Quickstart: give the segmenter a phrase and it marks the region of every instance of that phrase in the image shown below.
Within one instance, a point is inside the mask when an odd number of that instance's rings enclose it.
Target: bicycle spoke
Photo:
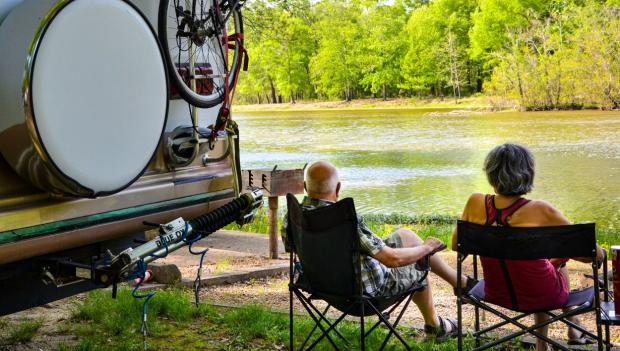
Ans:
[[[224,37],[230,27],[230,33],[242,33],[241,15],[238,9],[244,1],[240,0],[223,1],[207,0],[161,0],[159,19],[159,29],[163,48],[166,52],[172,81],[180,95],[190,103],[199,107],[211,107],[221,103],[227,93],[234,83],[240,52],[237,44],[229,53]],[[190,70],[190,60],[194,61],[194,72]]]

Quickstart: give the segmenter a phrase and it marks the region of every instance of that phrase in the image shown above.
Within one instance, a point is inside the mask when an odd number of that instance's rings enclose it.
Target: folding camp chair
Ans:
[[[290,299],[290,350],[294,350],[293,325],[293,294],[297,297],[315,323],[314,327],[305,339],[299,350],[311,350],[323,339],[327,339],[335,350],[339,350],[334,338],[337,337],[347,344],[348,342],[336,327],[348,315],[360,317],[360,348],[365,351],[365,338],[382,323],[390,330],[380,349],[385,347],[392,334],[409,350],[411,349],[396,329],[415,292],[424,289],[423,283],[427,273],[419,280],[417,285],[400,295],[377,298],[370,297],[364,294],[361,275],[361,258],[359,236],[357,231],[358,221],[353,200],[349,197],[329,206],[303,211],[293,194],[287,194],[288,214],[287,239],[290,250],[290,281],[289,285]],[[378,316],[378,320],[369,330],[365,331],[365,316]],[[342,314],[336,319],[331,321],[325,315],[332,306]],[[389,316],[405,300],[404,306],[393,323],[388,320]],[[320,311],[314,303],[315,299],[327,302],[327,307]],[[320,329],[320,335],[306,348],[317,328]]]
[[[563,313],[558,313],[551,311],[542,311],[522,310],[517,307],[519,297],[515,295],[509,272],[505,269],[505,278],[513,305],[499,306],[517,313],[511,317],[512,312],[504,313],[485,300],[485,284],[483,279],[467,293],[462,293],[461,282],[457,284],[458,329],[459,327],[458,349],[462,350],[463,345],[462,320],[462,303],[472,304],[475,309],[475,331],[473,335],[476,341],[476,351],[490,348],[528,333],[541,338],[558,349],[569,350],[566,346],[537,332],[537,328],[559,321],[573,327],[598,341],[598,350],[603,350],[603,342],[601,328],[599,287],[599,280],[595,279],[592,287],[570,292],[568,301],[563,307],[572,307],[573,309]],[[457,227],[457,243],[458,247],[457,274],[461,274],[463,261],[469,255],[473,255],[474,269],[474,277],[477,278],[477,256],[490,257],[502,260],[528,260],[548,258],[592,257],[592,277],[598,277],[598,269],[596,255],[595,227],[594,223],[545,227],[528,227],[486,226],[458,220]],[[566,318],[588,312],[595,312],[597,330],[595,335]],[[507,324],[516,325],[520,330],[487,343],[481,346],[481,336]],[[479,308],[491,313],[503,319],[499,323],[480,329]],[[551,318],[538,324],[527,326],[519,321],[525,317],[538,312],[545,313]]]

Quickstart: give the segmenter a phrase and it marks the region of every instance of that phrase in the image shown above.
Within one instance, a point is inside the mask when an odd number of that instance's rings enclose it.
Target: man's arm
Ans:
[[[392,248],[388,246],[384,246],[376,255],[372,256],[386,266],[392,268],[404,266],[414,263],[432,252],[443,244],[441,241],[433,237],[428,237],[423,244],[415,247],[399,248]]]
[[[358,233],[360,237],[360,244],[362,250],[386,266],[391,268],[404,266],[413,263],[429,254],[443,244],[440,240],[429,236],[421,245],[415,247],[399,248],[393,248],[388,246],[378,237],[374,234],[366,224],[362,217],[358,217]]]

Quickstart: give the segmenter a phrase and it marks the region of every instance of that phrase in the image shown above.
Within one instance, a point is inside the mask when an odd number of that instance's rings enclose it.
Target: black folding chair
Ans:
[[[462,304],[469,303],[475,307],[475,331],[473,335],[476,341],[476,350],[485,350],[528,333],[540,338],[560,350],[570,350],[557,341],[539,334],[536,329],[558,321],[577,329],[598,342],[598,350],[603,350],[600,309],[599,280],[594,278],[592,287],[570,292],[568,301],[563,307],[573,307],[569,311],[561,313],[550,311],[541,311],[523,310],[518,308],[519,297],[515,295],[510,276],[506,269],[505,276],[513,305],[507,306],[499,306],[516,313],[503,313],[485,299],[485,284],[483,279],[467,293],[462,293],[461,281],[457,285],[458,328],[459,328],[458,349],[462,350],[463,345],[462,320]],[[594,223],[545,227],[527,227],[486,226],[458,220],[457,227],[457,242],[458,248],[457,273],[461,274],[463,262],[468,255],[473,255],[474,277],[477,278],[477,256],[490,257],[502,260],[527,260],[551,258],[592,257],[592,277],[598,277],[598,269],[596,253],[595,227]],[[590,332],[581,326],[569,321],[567,317],[583,314],[594,311],[596,320],[596,334]],[[481,345],[481,337],[490,332],[508,324],[519,327],[518,331]],[[479,308],[499,317],[502,321],[496,324],[480,329]],[[520,320],[534,313],[546,313],[550,318],[543,322],[526,327]]]
[[[380,350],[386,346],[392,334],[403,344],[405,349],[411,349],[396,329],[415,292],[423,289],[427,271],[417,285],[400,295],[377,298],[366,296],[363,289],[361,274],[361,258],[359,236],[357,230],[358,221],[353,200],[349,197],[332,205],[307,211],[303,211],[293,194],[287,194],[288,214],[287,239],[290,250],[290,281],[289,285],[290,299],[290,350],[295,350],[293,332],[294,327],[293,302],[293,294],[297,297],[314,322],[314,326],[298,350],[311,350],[322,340],[327,339],[335,350],[339,350],[334,338],[340,338],[346,345],[350,345],[343,335],[338,331],[337,326],[348,315],[360,317],[360,348],[365,351],[365,338],[381,324],[385,325],[389,331],[382,344]],[[367,332],[365,328],[365,316],[378,316],[378,320]],[[331,321],[325,316],[332,306],[342,313],[339,317]],[[388,320],[389,316],[405,300],[404,306],[393,323]],[[324,300],[328,306],[321,311],[314,304],[313,300]],[[318,327],[320,334],[306,347]]]

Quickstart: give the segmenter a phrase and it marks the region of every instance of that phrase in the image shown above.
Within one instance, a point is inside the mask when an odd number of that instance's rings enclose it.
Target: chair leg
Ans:
[[[611,351],[610,334],[610,328],[609,324],[606,324],[605,327],[605,339],[606,349],[607,351]]]
[[[462,351],[463,347],[462,318],[462,283],[460,278],[462,275],[462,260],[465,258],[460,255],[462,254],[457,254],[457,278],[458,276],[457,283],[456,290],[457,288],[457,333],[458,331],[457,338],[457,347],[458,351]]]
[[[325,315],[331,306],[332,305],[328,305],[322,313],[317,309],[318,308],[311,303],[309,305],[317,314],[322,321],[325,321],[331,328],[332,324],[329,321],[325,316]],[[341,340],[348,344],[348,342],[338,329],[335,328],[335,325],[333,331],[339,336]],[[311,333],[317,328],[316,324]],[[347,316],[347,312],[342,315]]]
[[[474,332],[474,336],[479,340],[480,339],[479,337],[494,330],[504,326],[511,323],[511,321],[505,320],[498,323],[483,329],[478,329],[478,330]],[[521,319],[530,315],[532,314],[528,313],[523,313],[511,318],[516,321],[517,321]],[[479,346],[478,344],[477,347]]]
[[[365,341],[364,324],[365,306],[365,302],[363,299],[361,302],[361,308],[360,327],[360,350],[365,351]]]
[[[293,295],[292,288],[289,287],[289,349],[290,351],[294,351],[294,339],[293,334],[294,326],[294,322],[293,317],[294,319],[293,306]]]
[[[316,317],[310,307],[308,307],[307,303],[305,300],[305,296],[304,296],[298,291],[294,291],[296,296],[297,296],[302,305],[306,310],[315,323],[317,324],[322,331],[324,336],[326,337],[335,350],[339,350],[332,338],[329,336],[328,332],[321,323],[321,320]]]
[[[474,350],[484,350],[495,346],[516,338],[527,333],[529,333],[543,340],[561,350],[565,351],[569,351],[569,349],[560,344],[556,341],[548,338],[535,330],[541,327],[553,323],[559,320],[558,317],[552,318],[538,324],[528,327],[521,323],[516,318],[512,318],[505,314],[482,303],[475,302],[481,309],[488,311],[522,329],[522,330],[488,343]]]
[[[336,330],[337,325],[349,314],[347,313],[343,313],[333,324],[329,324],[329,326],[324,332],[324,333],[319,336],[305,351],[307,351],[311,350],[325,337],[329,337],[328,335],[332,330]]]
[[[597,337],[598,347],[598,351],[603,351],[603,337],[602,330],[600,312],[601,314],[600,308],[596,308],[595,311],[597,315],[596,328],[597,326]]]
[[[401,319],[409,305],[413,297],[413,294],[410,294],[403,308],[395,321],[392,325],[387,325],[390,330],[388,334],[385,338],[379,350],[380,351],[384,349],[393,333],[397,335],[397,333],[396,329]],[[407,350],[411,350],[408,344],[404,345]]]
[[[463,346],[462,319],[462,298],[461,296],[457,296],[457,333],[458,331],[457,338],[457,349],[458,351],[462,351],[463,350]]]
[[[552,312],[549,311],[545,313],[553,318],[557,318],[558,320],[559,321],[565,324],[569,327],[571,327],[590,337],[598,340],[598,336],[595,334],[589,331],[582,326],[571,321],[567,319],[569,317],[573,315],[567,315],[563,314],[561,315],[557,315]],[[588,311],[584,311],[574,315],[579,315],[585,313],[589,312]],[[603,335],[599,333],[598,335]]]
[[[373,309],[374,312],[385,325],[393,332],[394,336],[396,336],[405,347],[407,350],[411,350],[408,344],[402,337],[392,326],[391,324],[372,303],[368,305]]]
[[[480,347],[481,342],[480,333],[478,333],[480,329],[480,309],[475,304],[474,308],[475,320],[475,343],[476,347]],[[477,255],[473,255],[472,260],[473,267],[474,279],[478,280],[478,259]]]
[[[390,315],[395,311],[393,310],[397,309],[408,296],[404,296],[403,298],[396,303],[389,309],[387,313],[382,313],[385,315]],[[365,337],[367,337],[382,323],[379,319],[376,323],[374,323],[372,327],[365,332]]]
[[[340,332],[335,326],[348,314],[344,312],[333,324],[329,322],[325,316],[324,316],[332,305],[328,305],[322,313],[311,303],[308,304],[318,315],[320,320],[328,324],[329,328],[327,330],[329,333],[332,329],[347,345],[349,343],[344,336]],[[313,329],[309,333],[299,349],[303,351],[305,346],[318,327],[315,323]],[[313,345],[307,349],[311,349],[315,345],[323,339],[321,335],[313,344]]]
[[[474,307],[475,319],[475,343],[476,347],[479,347],[481,342],[480,336],[481,334],[479,333],[480,329],[480,311],[478,307],[476,306]]]

